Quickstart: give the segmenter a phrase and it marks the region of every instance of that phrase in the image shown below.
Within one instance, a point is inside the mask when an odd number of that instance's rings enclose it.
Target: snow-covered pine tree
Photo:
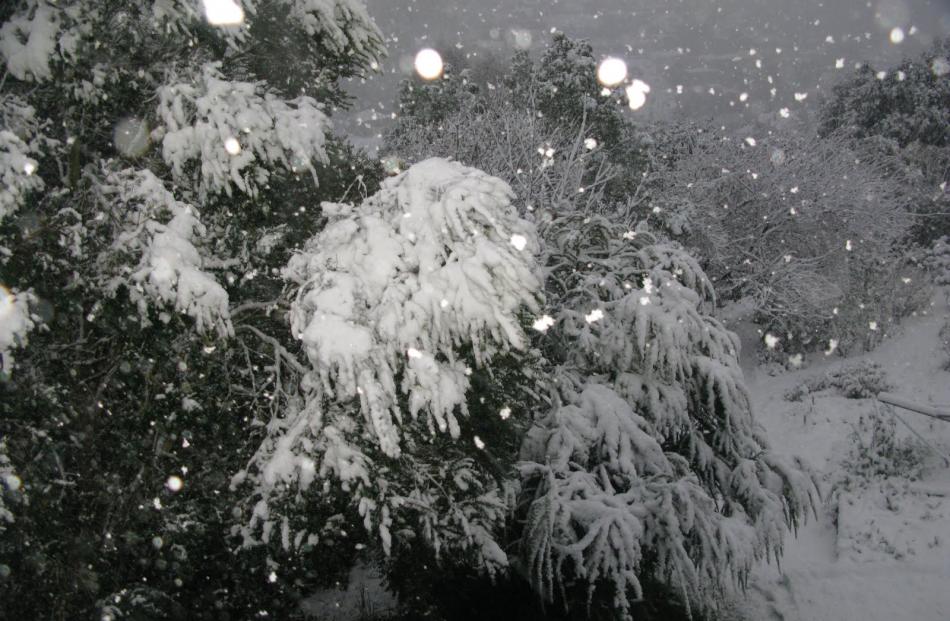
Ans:
[[[18,0],[0,5],[0,56],[5,70],[0,90],[0,376],[0,433],[11,465],[31,502],[5,505],[17,520],[0,535],[0,556],[11,570],[0,586],[5,613],[15,618],[120,618],[153,609],[248,618],[262,609],[275,614],[295,608],[299,590],[313,584],[304,559],[283,565],[279,581],[267,582],[266,551],[234,556],[226,536],[236,498],[227,494],[227,476],[243,466],[258,423],[286,407],[294,368],[282,353],[294,343],[281,311],[281,266],[295,243],[319,229],[318,203],[343,198],[348,187],[373,189],[372,167],[330,134],[329,113],[347,101],[337,80],[366,73],[383,55],[382,36],[359,0]]]
[[[301,397],[294,407],[268,425],[268,435],[248,469],[235,477],[234,486],[249,479],[259,497],[243,535],[248,543],[280,537],[288,548],[319,537],[321,532],[301,530],[286,507],[343,488],[351,511],[358,511],[370,536],[387,554],[397,545],[421,539],[436,552],[453,551],[452,560],[465,558],[489,573],[507,567],[507,557],[495,537],[507,514],[512,473],[504,471],[516,455],[517,442],[509,415],[518,405],[484,407],[500,387],[493,371],[513,356],[527,357],[521,312],[536,309],[540,283],[535,275],[536,234],[531,224],[517,216],[508,184],[474,169],[441,159],[429,159],[384,182],[380,191],[359,205],[323,204],[332,221],[289,262],[284,274],[297,291],[291,312],[294,335],[301,343],[308,360]]]
[[[598,596],[621,618],[630,618],[631,602],[643,598],[643,583],[663,583],[681,591],[687,604],[707,604],[722,585],[744,582],[757,559],[781,552],[785,528],[796,526],[814,505],[814,486],[797,464],[787,464],[771,453],[755,422],[737,360],[739,341],[710,315],[714,304],[712,287],[694,259],[675,245],[662,243],[646,230],[626,230],[603,217],[567,214],[557,218],[544,230],[548,259],[546,293],[552,316],[538,325],[547,358],[558,365],[554,375],[556,403],[528,434],[523,447],[522,558],[534,586],[546,599],[580,606]]]

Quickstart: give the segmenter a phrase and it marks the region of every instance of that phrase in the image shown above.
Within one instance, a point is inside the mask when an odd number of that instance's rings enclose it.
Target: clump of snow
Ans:
[[[253,196],[270,178],[269,168],[278,163],[291,173],[308,173],[317,181],[314,161],[326,162],[325,143],[329,120],[317,101],[307,95],[286,101],[265,92],[262,84],[227,80],[221,73],[219,63],[208,63],[190,80],[164,86],[159,89],[158,114],[165,127],[161,154],[176,178],[195,182],[202,195],[223,192],[230,196],[234,188]],[[225,149],[228,139],[236,140],[235,136],[240,136],[239,148]]]
[[[34,327],[34,322],[29,311],[29,303],[33,298],[32,294],[25,292],[17,293],[9,291],[0,285],[0,378],[12,372],[14,361],[12,350],[26,344],[28,334]]]
[[[430,428],[458,435],[455,407],[463,407],[468,382],[462,362],[452,362],[455,344],[460,338],[481,345],[475,354],[485,361],[498,349],[523,347],[525,338],[514,312],[523,305],[533,307],[537,282],[531,271],[537,245],[530,225],[518,219],[510,205],[510,189],[501,181],[444,160],[429,160],[392,179],[354,215],[348,214],[334,221],[289,263],[285,276],[302,286],[293,313],[293,327],[314,367],[315,378],[338,399],[358,397],[384,452],[399,454],[395,421],[402,418],[395,401],[395,377],[403,351],[416,351],[405,364],[402,389],[408,393],[410,416],[426,411]],[[436,354],[449,354],[449,360],[437,360]]]
[[[11,96],[0,96],[0,120],[3,124],[0,134],[0,221],[12,214],[22,203],[27,193],[44,188],[43,180],[37,172],[38,162],[29,155],[37,152],[37,135],[38,129],[34,109]]]
[[[7,68],[14,77],[21,80],[33,79],[38,81],[51,78],[49,63],[57,48],[57,38],[61,24],[58,10],[44,2],[29,2],[35,6],[31,14],[27,12],[17,14],[8,19],[0,29],[0,53],[5,59]]]
[[[107,174],[101,187],[105,199],[117,201],[128,207],[121,220],[121,227],[111,248],[99,258],[104,265],[111,265],[116,253],[140,256],[138,267],[113,276],[106,284],[106,291],[113,292],[121,285],[128,286],[132,300],[137,303],[142,317],[146,321],[150,302],[168,306],[193,318],[200,332],[215,330],[222,335],[234,334],[229,313],[229,295],[212,276],[202,269],[204,260],[196,245],[205,230],[194,207],[178,200],[153,173],[147,170],[127,169]]]

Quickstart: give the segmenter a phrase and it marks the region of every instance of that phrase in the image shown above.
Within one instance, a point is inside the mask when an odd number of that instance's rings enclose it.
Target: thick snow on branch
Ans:
[[[269,168],[278,163],[292,173],[308,171],[316,179],[313,161],[326,161],[325,134],[330,122],[315,99],[303,96],[287,102],[266,92],[262,84],[228,80],[221,74],[218,62],[205,65],[194,81],[160,87],[158,114],[165,126],[162,155],[178,181],[195,183],[202,195],[224,192],[231,196],[233,186],[252,196],[269,179]]]
[[[389,550],[396,532],[407,527],[418,531],[435,551],[469,549],[489,573],[507,565],[507,558],[492,534],[505,519],[507,491],[468,454],[477,450],[470,440],[456,442],[470,396],[468,364],[486,364],[497,354],[523,348],[527,341],[517,314],[522,309],[536,309],[539,283],[534,274],[538,244],[532,225],[516,216],[509,187],[502,181],[456,163],[433,158],[384,183],[380,191],[359,206],[326,204],[322,207],[332,221],[289,263],[284,275],[300,288],[290,316],[294,335],[300,339],[311,369],[302,383],[308,394],[268,425],[268,435],[248,470],[234,479],[236,486],[250,474],[257,484],[257,501],[245,540],[267,539],[277,520],[270,500],[295,488],[306,490],[315,481],[338,483],[357,507],[368,531],[378,535],[384,550]],[[435,461],[431,450],[434,442],[442,444]],[[398,456],[399,468],[390,467]]]
[[[814,488],[805,472],[774,457],[754,419],[738,361],[738,340],[707,314],[712,307],[713,291],[697,263],[677,246],[660,242],[646,230],[626,231],[599,216],[565,216],[551,224],[545,234],[552,243],[548,286],[560,293],[557,321],[544,337],[560,341],[563,358],[557,384],[562,402],[530,431],[522,449],[524,486],[531,501],[523,543],[532,581],[541,593],[553,600],[560,588],[578,582],[587,586],[591,595],[602,585],[609,585],[615,609],[629,617],[629,596],[640,597],[642,573],[649,568],[660,581],[679,585],[691,600],[708,601],[707,594],[719,586],[745,580],[757,560],[781,549],[784,532],[814,507]]]
[[[43,181],[37,173],[38,162],[29,156],[36,151],[35,139],[38,130],[34,109],[11,96],[0,96],[0,120],[2,124],[0,131],[0,222],[14,212],[21,204],[26,194],[43,188]]]
[[[380,61],[384,53],[383,35],[367,11],[364,3],[358,0],[282,0],[287,7],[290,18],[297,21],[311,35],[321,35],[331,51],[342,54],[349,50],[366,65]]]
[[[41,1],[27,3],[34,10],[16,14],[0,27],[0,52],[6,61],[7,68],[14,77],[21,80],[33,79],[40,81],[51,77],[49,62],[56,51],[61,22],[60,9]]]
[[[477,361],[485,362],[496,352],[525,346],[525,338],[516,314],[521,307],[534,308],[538,283],[532,271],[537,244],[530,224],[518,218],[510,204],[510,190],[504,182],[455,163],[433,158],[412,167],[409,171],[389,181],[357,211],[347,206],[327,205],[324,210],[337,216],[287,267],[286,276],[301,286],[292,314],[294,335],[301,339],[314,369],[313,378],[327,396],[343,402],[358,397],[363,413],[382,450],[391,457],[399,454],[398,426],[407,414],[413,418],[423,412],[429,428],[458,437],[457,411],[464,414],[468,380],[457,350],[461,343],[472,343]],[[401,411],[397,397],[400,392],[408,395],[408,412]],[[511,242],[524,239],[525,246]]]
[[[108,265],[118,256],[140,257],[137,267],[124,266],[121,274],[112,278],[106,288],[114,292],[119,285],[128,285],[132,299],[138,304],[143,319],[147,316],[150,303],[168,306],[195,319],[199,331],[215,330],[222,335],[234,334],[230,319],[228,294],[202,267],[204,260],[195,244],[206,233],[194,207],[177,200],[158,178],[148,170],[125,169],[108,175],[100,188],[105,200],[112,201],[112,212],[121,215],[121,228],[112,247],[99,259]]]
[[[7,454],[6,446],[4,441],[0,438],[0,535],[5,531],[5,525],[14,522],[14,517],[11,511],[7,507],[5,503],[5,497],[8,492],[13,493],[20,492],[21,482],[19,478],[16,474]]]
[[[10,292],[0,284],[0,377],[11,374],[14,363],[12,349],[26,344],[28,333],[35,327],[29,311],[29,303],[33,297],[31,293],[25,292],[20,293]]]

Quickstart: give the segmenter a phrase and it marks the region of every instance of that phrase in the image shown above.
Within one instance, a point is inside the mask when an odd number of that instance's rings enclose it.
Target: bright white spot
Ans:
[[[912,279],[907,277],[902,277],[902,279],[901,279],[904,284],[910,284],[912,281]]]
[[[506,406],[501,409],[499,413],[502,420],[507,420],[511,415],[511,408]]]
[[[442,299],[440,302],[440,307],[444,309],[448,307],[449,305],[449,301],[446,299]]]
[[[756,140],[752,137],[748,137],[744,140],[749,146],[754,147],[757,145]]]
[[[632,240],[636,238],[637,233],[634,231],[628,231],[623,234],[623,239],[628,240]]]
[[[873,321],[869,322],[869,329],[872,331],[877,331],[878,327],[877,322]]]
[[[746,102],[748,99],[748,94],[744,92],[740,94],[739,98],[740,102]]]
[[[775,349],[779,342],[779,338],[771,334],[765,334],[764,341],[768,349]]]
[[[823,353],[827,356],[829,356],[835,352],[838,346],[839,342],[837,339],[830,339],[828,349]]]
[[[8,474],[4,477],[3,481],[6,487],[11,491],[16,491],[20,489],[22,482],[20,478],[14,474]]]
[[[808,98],[808,93],[795,93],[794,96],[795,100],[799,102],[803,101]]]
[[[485,447],[485,443],[481,440],[479,436],[474,436],[474,443],[476,447],[480,450],[483,450]]]
[[[183,486],[183,480],[175,474],[167,478],[166,486],[169,490],[173,492],[177,492],[181,490]]]
[[[216,346],[208,345],[210,346],[205,346],[203,349],[203,353],[211,355],[216,350]]]
[[[420,358],[422,357],[422,353],[418,350],[414,348],[409,348],[407,351],[407,356],[410,358]]]
[[[840,58],[836,60],[836,66],[835,64],[836,69],[843,69],[845,65],[845,58]]]
[[[626,89],[626,93],[628,100],[629,107],[633,110],[637,110],[643,107],[646,102],[646,95],[651,91],[651,87],[646,83],[636,78],[631,85]]]
[[[795,194],[797,194],[799,191],[799,187],[797,186],[790,188],[790,193]]]
[[[553,318],[547,315],[543,315],[543,316],[534,321],[532,325],[533,329],[543,333],[547,331],[550,327],[554,325],[555,321]]]
[[[523,235],[515,234],[511,236],[510,242],[516,249],[520,251],[524,250],[527,244],[527,240]]]
[[[442,57],[438,52],[430,48],[426,48],[419,51],[415,58],[414,67],[419,76],[426,80],[435,80],[441,76],[444,68]]]
[[[35,171],[37,167],[33,161],[29,160],[24,164],[23,169],[26,175],[32,175]]]
[[[882,71],[877,72],[876,77],[879,80],[884,80],[887,76],[887,72],[882,70]]]
[[[890,33],[890,39],[891,43],[895,44],[901,44],[905,38],[905,34],[902,28],[897,27],[892,29]]]
[[[779,113],[782,118],[789,118],[790,116],[790,112],[789,108],[784,108],[780,109]]]
[[[155,549],[160,549],[162,548],[164,544],[163,539],[159,536],[155,536],[152,540],[152,544]]]
[[[272,570],[268,576],[268,581],[271,583],[275,583],[277,580],[277,576],[276,572],[273,571]]]
[[[599,309],[594,309],[591,313],[585,316],[585,320],[589,323],[593,323],[603,319],[604,315],[603,311]]]
[[[653,283],[651,278],[648,277],[644,279],[643,289],[647,294],[651,294],[655,291],[655,287]]]
[[[237,4],[234,0],[203,0],[206,17],[210,24],[220,26],[239,25],[243,23],[244,19],[244,12],[241,6]]]
[[[931,68],[932,72],[938,77],[942,77],[950,73],[950,61],[941,57],[937,57],[932,61]]]
[[[853,247],[852,242],[851,240],[846,240],[845,249],[848,251],[852,251]]]
[[[790,365],[794,368],[800,368],[803,363],[803,358],[802,354],[796,354],[788,358]]]
[[[649,305],[651,303],[651,299],[647,296],[643,296],[638,299],[640,300],[639,301],[640,305],[645,306]]]
[[[623,82],[627,76],[627,65],[623,60],[615,57],[608,57],[601,62],[597,71],[597,77],[599,82],[606,87],[613,87]]]
[[[228,137],[224,143],[225,149],[229,154],[234,155],[238,155],[242,149],[240,144],[238,140],[233,137]]]
[[[588,150],[592,150],[596,148],[598,143],[597,143],[596,139],[592,138],[586,138],[584,142],[585,148]]]

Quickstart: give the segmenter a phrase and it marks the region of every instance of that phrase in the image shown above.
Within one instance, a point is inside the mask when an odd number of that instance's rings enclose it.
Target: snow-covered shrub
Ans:
[[[723,300],[749,300],[754,304],[756,320],[769,332],[783,340],[775,351],[824,350],[834,340],[840,350],[873,346],[888,327],[927,302],[928,294],[922,285],[920,271],[903,254],[904,243],[912,224],[901,184],[888,175],[889,160],[879,153],[855,147],[839,136],[805,138],[785,132],[774,132],[769,136],[730,137],[708,129],[694,136],[687,152],[676,157],[662,183],[653,190],[658,207],[687,205],[689,224],[681,241],[695,248]]]
[[[849,449],[842,462],[844,476],[836,485],[842,489],[851,489],[865,485],[869,482],[894,477],[917,479],[923,470],[928,449],[915,439],[899,435],[894,417],[876,410],[862,415],[849,436]]]
[[[842,367],[817,377],[810,378],[787,392],[784,397],[790,401],[800,401],[810,394],[825,390],[834,390],[849,399],[865,399],[874,398],[878,393],[887,391],[893,388],[881,366],[874,362],[863,361],[857,364]]]
[[[507,566],[507,558],[492,534],[505,518],[507,489],[474,457],[492,449],[473,430],[472,383],[490,363],[527,347],[519,312],[536,309],[539,284],[534,273],[538,242],[532,225],[516,216],[508,185],[475,169],[432,158],[389,180],[360,206],[323,204],[331,223],[290,260],[284,275],[298,291],[291,312],[293,334],[300,342],[309,362],[302,381],[304,397],[296,407],[270,423],[268,436],[250,466],[235,482],[250,474],[260,497],[245,533],[246,541],[268,540],[280,520],[278,500],[294,490],[341,485],[372,538],[388,553],[404,529],[415,532],[437,551],[448,549],[472,552],[480,566],[491,571]],[[492,419],[503,425],[505,420],[493,412]]]
[[[945,236],[938,239],[927,253],[924,259],[924,265],[933,278],[936,285],[950,285],[950,236]]]
[[[756,560],[782,550],[783,533],[813,509],[814,487],[804,471],[772,454],[754,416],[738,363],[738,338],[709,315],[715,303],[712,286],[694,259],[675,244],[663,243],[645,229],[629,230],[604,217],[563,214],[546,227],[549,320],[539,344],[556,366],[553,407],[537,421],[523,445],[522,558],[535,589],[547,599],[578,605],[577,598],[607,598],[618,617],[629,618],[631,601],[643,597],[643,582],[654,581],[679,589],[688,603],[708,604],[722,585],[744,582]]]

